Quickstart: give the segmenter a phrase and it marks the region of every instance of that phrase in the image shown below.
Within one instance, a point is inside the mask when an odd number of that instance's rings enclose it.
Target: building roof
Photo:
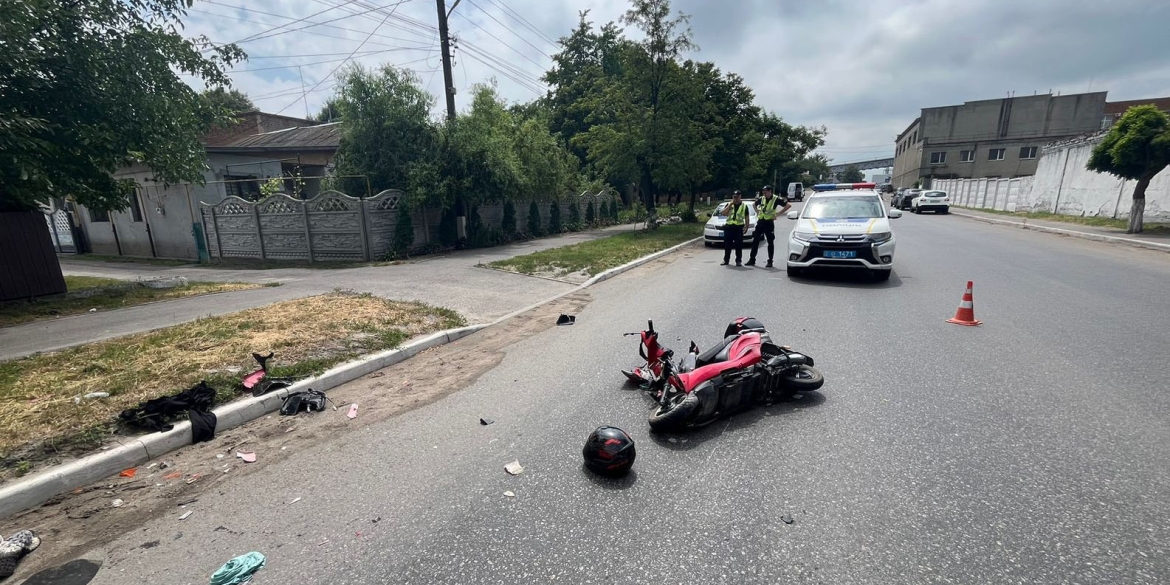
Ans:
[[[283,150],[303,150],[334,151],[339,147],[340,123],[323,124],[290,128],[240,137],[232,142],[221,146],[209,146],[207,151],[226,152]]]
[[[1153,98],[1123,101],[1105,103],[1104,111],[1105,115],[1110,115],[1118,117],[1131,107],[1142,105],[1154,105],[1160,110],[1166,112],[1170,112],[1170,97],[1163,97],[1161,98]]]

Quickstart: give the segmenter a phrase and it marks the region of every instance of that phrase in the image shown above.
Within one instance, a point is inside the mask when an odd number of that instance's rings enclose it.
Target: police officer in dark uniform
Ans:
[[[746,203],[742,202],[741,192],[737,190],[733,193],[732,202],[725,206],[719,216],[727,218],[724,227],[724,258],[721,265],[728,265],[732,249],[734,248],[736,257],[736,266],[741,266],[743,241],[745,232],[750,226],[750,219]]]
[[[753,237],[751,253],[746,266],[755,266],[760,241],[767,238],[767,245],[768,259],[766,267],[770,268],[773,266],[775,233],[775,220],[777,215],[787,213],[791,207],[785,198],[773,194],[771,186],[763,186],[763,197],[756,200],[755,207],[759,220]]]

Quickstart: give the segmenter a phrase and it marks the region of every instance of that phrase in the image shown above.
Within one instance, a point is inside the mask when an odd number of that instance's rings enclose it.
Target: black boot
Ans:
[[[755,259],[753,258],[751,259],[750,259],[744,264],[747,266],[755,266],[756,264]]]
[[[773,266],[773,262],[772,260],[768,260],[766,266],[768,268],[772,268]]]

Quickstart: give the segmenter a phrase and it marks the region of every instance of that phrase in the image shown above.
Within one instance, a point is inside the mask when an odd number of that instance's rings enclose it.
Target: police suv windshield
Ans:
[[[819,220],[832,219],[859,219],[880,218],[885,216],[881,201],[875,196],[829,196],[825,197],[815,197],[811,199],[804,209],[803,218]]]

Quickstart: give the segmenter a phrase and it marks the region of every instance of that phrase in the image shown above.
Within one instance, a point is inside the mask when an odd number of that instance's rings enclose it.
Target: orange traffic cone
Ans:
[[[966,289],[959,307],[954,317],[947,320],[947,322],[967,326],[976,326],[981,324],[981,321],[975,319],[973,307],[973,281],[968,281]]]

